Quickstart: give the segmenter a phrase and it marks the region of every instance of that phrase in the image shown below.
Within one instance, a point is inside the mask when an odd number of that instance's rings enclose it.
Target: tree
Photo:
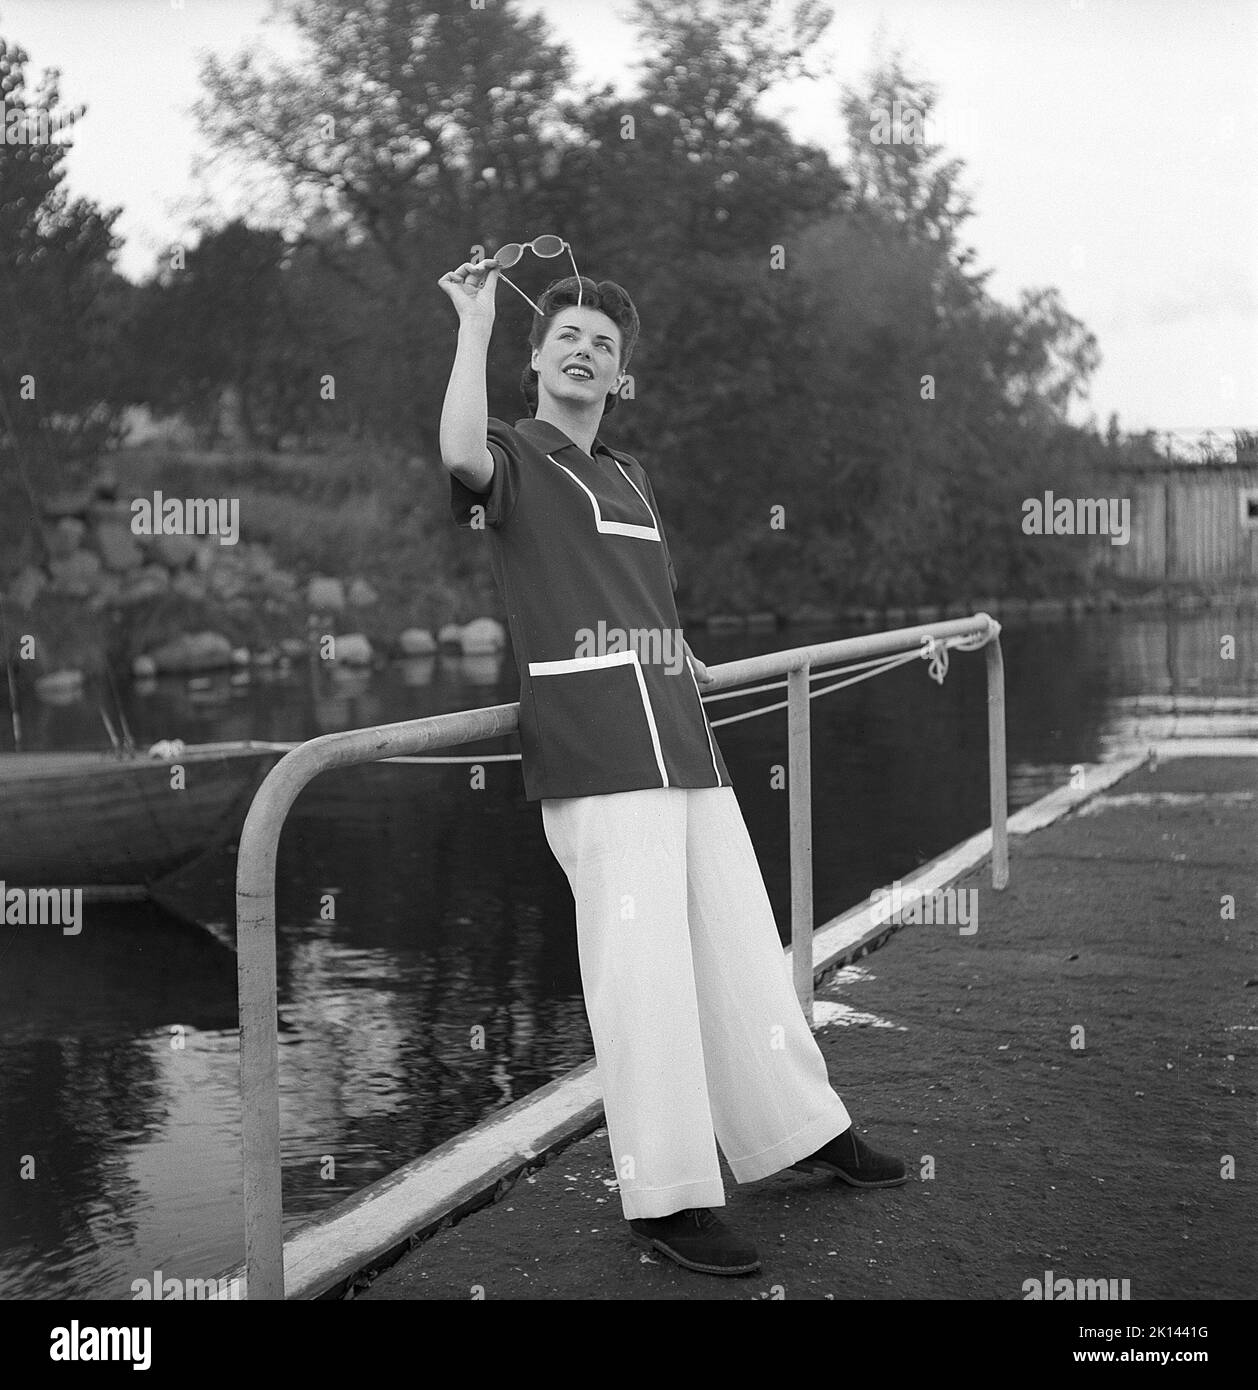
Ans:
[[[0,37],[0,245],[0,439],[32,487],[32,465],[45,486],[75,475],[117,433],[121,407],[117,397],[118,367],[113,345],[130,289],[110,264],[118,240],[110,231],[119,211],[103,212],[85,199],[70,199],[62,186],[70,133],[86,109],[61,107],[57,69],[46,71],[36,89],[27,90],[25,51]]]

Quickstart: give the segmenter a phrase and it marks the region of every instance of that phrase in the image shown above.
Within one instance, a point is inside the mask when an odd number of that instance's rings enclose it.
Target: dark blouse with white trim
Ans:
[[[479,495],[451,476],[451,509],[457,524],[488,536],[493,570],[505,607],[520,683],[520,732],[526,799],[586,796],[665,786],[696,788],[732,785],[685,655],[674,597],[676,578],[651,484],[637,460],[596,440],[591,457],[554,425],[533,419],[519,420],[514,428],[490,417],[487,438],[495,469],[489,492]]]

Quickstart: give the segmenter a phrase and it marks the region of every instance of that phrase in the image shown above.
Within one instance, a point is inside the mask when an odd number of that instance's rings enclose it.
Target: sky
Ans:
[[[1124,430],[1258,429],[1258,113],[1250,93],[1258,66],[1258,0],[833,0],[835,20],[813,58],[825,75],[774,92],[766,105],[799,137],[821,144],[841,161],[847,136],[838,108],[845,86],[860,86],[880,43],[902,49],[908,71],[939,88],[938,130],[947,152],[965,161],[962,183],[977,212],[963,230],[996,298],[1013,303],[1023,289],[1057,286],[1067,308],[1096,335],[1103,361],[1072,418],[1104,425],[1115,411]],[[45,67],[59,67],[63,102],[88,107],[66,162],[69,191],[123,211],[115,229],[125,240],[117,266],[134,280],[150,273],[159,250],[187,231],[195,214],[228,215],[241,209],[241,186],[213,173],[194,176],[194,161],[207,153],[189,108],[200,93],[199,58],[208,51],[227,57],[258,43],[290,59],[302,51],[290,30],[268,19],[272,0],[0,0],[0,34],[28,50],[31,82]],[[625,0],[518,0],[519,9],[541,13],[572,51],[580,77],[632,92],[637,43]]]

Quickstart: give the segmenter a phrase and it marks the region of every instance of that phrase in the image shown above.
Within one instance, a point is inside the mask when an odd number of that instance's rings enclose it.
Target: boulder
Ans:
[[[124,573],[139,568],[143,562],[143,554],[129,528],[113,520],[99,524],[95,533],[96,548],[106,569],[118,573]]]
[[[803,602],[788,612],[787,616],[790,623],[803,625],[822,624],[831,625],[837,621],[837,610],[810,602]],[[709,631],[722,630],[720,614],[706,620]]]
[[[195,537],[184,535],[159,535],[151,538],[150,551],[154,558],[169,568],[182,569],[193,562],[200,547]]]
[[[132,663],[132,674],[139,679],[150,679],[157,675],[157,664],[150,655],[141,655],[136,657]]]
[[[363,633],[350,633],[336,636],[334,640],[335,659],[339,664],[351,666],[366,666],[371,664],[373,652],[370,642]]]
[[[37,696],[54,702],[65,699],[76,697],[81,690],[84,678],[82,671],[71,669],[63,669],[39,676],[34,683]]]
[[[198,633],[184,634],[163,645],[150,654],[159,673],[208,671],[232,665],[232,645],[226,637],[211,631],[203,631]]]
[[[462,651],[466,655],[490,653],[499,651],[505,646],[505,633],[501,624],[493,618],[481,617],[470,622],[463,628],[460,639]]]
[[[29,609],[48,585],[48,581],[41,569],[28,565],[21,570],[9,586],[8,595],[10,602],[23,609]]]
[[[307,606],[314,612],[341,612],[345,606],[345,596],[343,586],[339,579],[320,576],[315,576],[308,582],[306,593]]]
[[[216,567],[209,572],[209,589],[218,598],[229,601],[239,598],[245,593],[246,581],[244,577],[236,567],[224,564]]]
[[[118,575],[106,572],[101,575],[87,601],[87,609],[92,612],[99,612],[117,603],[122,594],[122,578]]]
[[[40,510],[45,517],[53,518],[81,516],[87,512],[93,500],[93,491],[89,487],[60,492],[46,497],[40,504]]]
[[[438,644],[431,632],[425,629],[409,628],[400,633],[399,645],[403,654],[407,656],[427,655],[436,652]]]
[[[65,559],[77,551],[81,545],[86,533],[86,525],[76,517],[63,517],[44,534],[50,557],[54,560]]]
[[[170,583],[170,591],[192,602],[203,602],[206,597],[206,583],[202,577],[187,570],[177,571]]]
[[[69,597],[84,598],[91,594],[97,585],[102,569],[99,557],[91,551],[79,550],[65,558],[53,560],[49,566],[55,592]]]
[[[128,576],[121,599],[124,604],[134,603],[161,596],[169,592],[171,585],[170,572],[161,564],[149,564]]]
[[[442,626],[438,633],[437,639],[440,646],[451,646],[462,647],[462,625],[455,623],[449,623]]]
[[[374,605],[379,602],[379,595],[372,585],[366,580],[359,578],[355,578],[350,585],[348,592],[348,600],[351,605],[359,607],[366,607]]]

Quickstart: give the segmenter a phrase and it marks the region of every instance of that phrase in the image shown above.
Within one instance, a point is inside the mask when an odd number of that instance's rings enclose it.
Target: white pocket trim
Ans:
[[[638,655],[634,650],[596,656],[537,662],[530,661],[528,667],[530,676],[549,675],[569,675],[591,670],[622,665],[632,665],[635,674],[657,764],[664,788],[670,785],[663,757],[658,728]]]

